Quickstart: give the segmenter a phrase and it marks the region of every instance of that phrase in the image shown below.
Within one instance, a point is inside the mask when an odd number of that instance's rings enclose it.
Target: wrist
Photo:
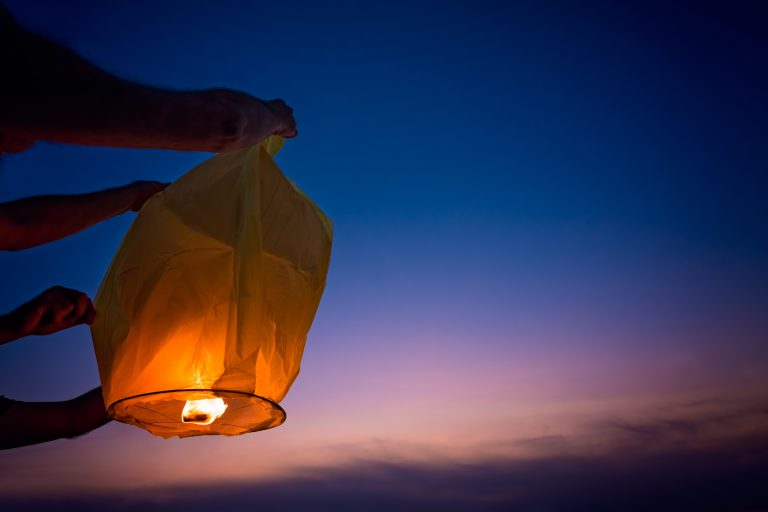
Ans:
[[[19,327],[18,322],[12,313],[0,315],[0,344],[8,343],[24,336],[24,334]]]

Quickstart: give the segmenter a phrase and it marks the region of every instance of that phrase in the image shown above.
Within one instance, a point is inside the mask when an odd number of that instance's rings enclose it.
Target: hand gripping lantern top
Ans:
[[[216,156],[198,166],[145,203],[120,246],[101,285],[95,301],[97,316],[91,329],[107,410],[114,419],[136,425],[162,437],[216,434],[235,435],[274,427],[285,421],[285,413],[279,405],[298,373],[305,342],[323,291],[331,253],[332,225],[327,216],[282,173],[272,159],[284,142],[274,136],[252,148]]]

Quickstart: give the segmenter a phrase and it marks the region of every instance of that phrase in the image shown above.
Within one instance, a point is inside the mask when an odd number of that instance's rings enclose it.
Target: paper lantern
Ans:
[[[277,426],[285,420],[285,411],[278,405],[297,376],[306,339],[323,291],[331,253],[332,225],[326,216],[281,172],[272,159],[284,141],[273,136],[255,147],[210,158],[148,201],[136,217],[105,276],[95,300],[97,314],[92,333],[107,410],[114,419],[136,425],[163,437],[215,434],[235,435]]]

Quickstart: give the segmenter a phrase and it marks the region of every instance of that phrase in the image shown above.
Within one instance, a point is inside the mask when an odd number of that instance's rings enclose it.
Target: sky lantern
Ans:
[[[305,342],[323,291],[331,254],[332,224],[319,208],[282,173],[272,159],[284,142],[274,136],[252,148],[215,156],[198,166],[144,204],[113,259],[95,299],[97,314],[92,333],[106,408],[113,419],[136,425],[163,437],[215,434],[236,435],[281,425],[286,416],[279,404],[298,374]]]

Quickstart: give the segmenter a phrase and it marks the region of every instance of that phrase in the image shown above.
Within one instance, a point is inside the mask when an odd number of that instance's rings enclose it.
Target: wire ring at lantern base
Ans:
[[[277,427],[285,421],[286,413],[280,405],[271,400],[252,393],[219,389],[176,389],[141,394],[123,398],[109,405],[107,409],[109,416],[118,421],[138,426],[156,435],[166,438],[175,437],[187,437],[203,435],[237,435]],[[221,417],[207,425],[182,421],[182,412],[187,401],[196,399],[203,395],[222,398],[227,406]]]

